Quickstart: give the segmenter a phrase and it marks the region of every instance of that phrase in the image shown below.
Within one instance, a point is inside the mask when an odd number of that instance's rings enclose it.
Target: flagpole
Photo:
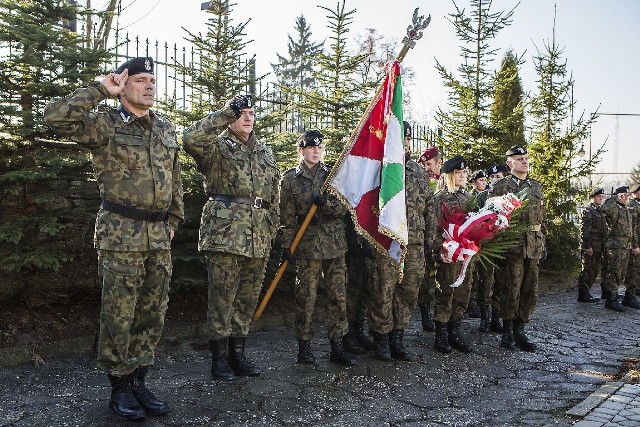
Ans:
[[[349,141],[345,146],[322,186],[321,191],[325,192],[339,167],[343,162],[346,154],[351,148],[364,123],[369,116],[384,88],[384,82],[378,88],[375,94],[356,127],[350,136]],[[412,18],[412,24],[407,27],[407,34],[402,41],[403,47],[397,57],[396,61],[401,62],[409,51],[423,35],[422,31],[429,25],[431,18],[430,14],[425,20],[424,16],[418,16],[418,12],[419,8],[415,8]],[[259,319],[263,312],[275,289],[288,265],[289,260],[286,259],[281,262],[275,275],[254,315],[254,320]],[[290,248],[290,253],[293,255],[300,241],[317,210],[317,205],[313,203],[310,208],[303,222],[300,226],[295,236]]]

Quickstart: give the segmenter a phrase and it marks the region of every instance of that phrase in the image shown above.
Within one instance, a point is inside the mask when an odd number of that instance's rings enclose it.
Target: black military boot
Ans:
[[[489,332],[490,322],[489,310],[489,306],[483,304],[480,308],[480,322],[478,330],[480,332],[487,333]]]
[[[480,316],[480,309],[479,305],[475,299],[471,299],[469,303],[466,312],[469,318],[479,318]]]
[[[244,353],[245,349],[246,337],[229,337],[229,352],[228,359],[229,365],[236,375],[243,376],[258,376],[261,372],[259,368],[248,361]]]
[[[133,395],[143,408],[147,415],[163,415],[170,412],[169,406],[165,402],[161,401],[146,387],[145,378],[148,371],[147,367],[139,367],[134,371],[130,377],[130,388]]]
[[[434,349],[442,353],[449,353],[453,351],[452,347],[450,345],[448,337],[447,324],[438,321],[434,321],[435,333],[434,345]]]
[[[331,338],[330,341],[331,348],[330,357],[330,361],[345,366],[353,366],[357,364],[357,359],[353,356],[345,352],[343,346],[343,342],[342,338]]]
[[[227,358],[228,353],[227,346],[227,338],[223,338],[216,340],[210,340],[209,342],[212,355],[212,361],[211,374],[214,379],[225,380],[232,380],[235,378],[235,374],[229,365]]]
[[[525,333],[525,329],[523,321],[519,319],[515,319],[513,323],[513,332],[514,340],[516,344],[521,350],[530,352],[534,352],[536,349],[536,345],[528,339]]]
[[[375,349],[375,344],[373,340],[369,337],[365,331],[364,324],[364,320],[356,320],[353,324],[353,331],[357,340],[363,348],[367,351],[371,351]]]
[[[343,343],[343,347],[345,351],[353,354],[364,354],[366,350],[360,343],[357,338],[354,331],[355,322],[350,322],[350,329],[342,338]]]
[[[615,294],[613,295],[609,295],[606,300],[605,303],[605,307],[612,310],[620,312],[622,312],[626,311],[625,307],[621,304],[616,295]]]
[[[389,334],[389,338],[390,350],[392,358],[400,360],[409,361],[414,361],[414,355],[406,349],[403,341],[404,335],[404,330],[398,329],[394,329]]]
[[[471,346],[462,338],[460,330],[461,324],[461,319],[456,321],[449,321],[447,325],[448,331],[448,337],[449,343],[451,347],[459,351],[466,353],[472,352]]]
[[[491,315],[491,321],[489,329],[490,331],[498,333],[502,333],[503,329],[502,320],[500,316],[500,312],[499,308],[493,307],[492,306]]]
[[[500,344],[501,347],[512,350],[515,349],[516,345],[514,337],[513,324],[513,320],[508,319],[504,319],[503,321],[502,334],[502,338]]]
[[[578,294],[577,301],[579,302],[594,303],[599,301],[600,299],[591,295],[588,288],[584,286],[578,286]]]
[[[302,364],[311,364],[315,363],[315,357],[311,350],[311,344],[309,340],[298,340],[298,346],[297,363]]]
[[[429,304],[420,304],[419,306],[421,314],[421,319],[422,327],[423,331],[429,332],[433,332],[435,330],[435,326],[432,318]]]
[[[130,375],[117,376],[107,375],[111,384],[112,391],[109,403],[109,409],[122,418],[130,420],[143,420],[146,416],[145,411],[133,395],[130,388]]]
[[[372,334],[374,339],[374,354],[377,359],[386,361],[391,360],[391,354],[388,334],[384,334],[373,331],[372,330]]]
[[[622,304],[625,306],[636,309],[640,309],[640,301],[637,297],[634,292],[626,292],[625,295],[622,300]]]

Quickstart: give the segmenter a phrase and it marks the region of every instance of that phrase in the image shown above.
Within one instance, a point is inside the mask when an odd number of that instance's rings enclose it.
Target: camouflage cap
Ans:
[[[116,70],[115,73],[120,74],[126,69],[128,69],[128,75],[131,76],[136,74],[145,73],[154,74],[154,63],[153,58],[149,57],[137,57],[129,60],[120,65]]]
[[[604,188],[597,188],[588,196],[591,198],[600,195],[605,194],[605,192]]]
[[[443,163],[442,170],[443,173],[450,173],[456,170],[462,170],[467,167],[467,163],[463,156],[459,155],[450,159]]]
[[[412,129],[410,123],[406,121],[404,121],[403,124],[404,132],[404,136],[405,138],[413,136],[412,135]]]
[[[298,147],[303,147],[321,146],[323,142],[323,134],[316,130],[305,131],[305,132],[299,136],[296,142]]]
[[[505,154],[506,156],[519,155],[523,155],[528,153],[527,149],[523,146],[519,145],[515,145],[510,148],[509,148]]]
[[[427,148],[418,159],[418,162],[422,163],[423,162],[430,160],[439,155],[439,151],[437,147],[433,146]]]
[[[472,182],[478,179],[482,178],[486,178],[486,176],[487,176],[483,170],[477,170],[470,176],[468,182]]]

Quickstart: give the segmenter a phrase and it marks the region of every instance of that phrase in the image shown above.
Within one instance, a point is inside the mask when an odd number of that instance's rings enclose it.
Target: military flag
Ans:
[[[352,214],[357,231],[376,247],[378,251],[387,255],[400,267],[404,258],[408,241],[404,179],[403,119],[402,108],[402,83],[400,63],[396,60],[388,64],[385,79],[374,100],[356,129],[355,135],[345,149],[329,177],[328,190],[342,200]]]

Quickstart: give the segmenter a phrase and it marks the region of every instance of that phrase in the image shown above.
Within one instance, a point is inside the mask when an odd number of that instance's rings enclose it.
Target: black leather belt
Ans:
[[[138,220],[145,220],[154,222],[161,221],[166,222],[169,215],[167,211],[162,212],[145,210],[122,204],[106,200],[102,200],[101,206],[104,210],[115,213],[119,215]]]
[[[236,203],[250,205],[255,208],[264,209],[269,209],[270,203],[259,197],[251,198],[219,194],[209,194],[209,199],[213,201],[218,201]]]

